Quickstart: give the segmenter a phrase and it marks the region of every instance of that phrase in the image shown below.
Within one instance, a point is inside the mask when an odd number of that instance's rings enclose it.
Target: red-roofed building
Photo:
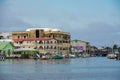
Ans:
[[[12,39],[13,39],[15,43],[13,44],[17,47],[20,47],[35,48],[39,50],[40,52],[41,54],[41,52],[44,53],[50,52],[51,53],[55,53],[59,52],[58,51],[57,52],[58,48],[60,53],[64,54],[68,54],[70,53],[69,48],[70,50],[70,43],[71,39],[70,36],[71,36],[69,32],[63,32],[63,31],[59,29],[43,28],[30,28],[28,29],[24,32],[12,32]]]
[[[58,51],[58,47],[57,40],[50,38],[28,38],[26,39],[13,39],[14,43],[14,47],[15,46],[18,48],[30,48],[39,49],[37,50],[41,53],[56,53]]]

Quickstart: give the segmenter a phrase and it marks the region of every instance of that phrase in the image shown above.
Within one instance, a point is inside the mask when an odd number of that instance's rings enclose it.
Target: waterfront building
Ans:
[[[6,57],[9,57],[13,55],[13,52],[15,48],[12,42],[1,41],[0,44],[0,52],[6,55]]]
[[[58,50],[57,40],[56,40],[52,38],[28,38],[26,39],[13,39],[14,41],[14,45],[18,48],[30,48],[37,49],[39,52],[44,54],[49,53],[56,53]]]
[[[0,42],[4,42],[2,41],[9,42],[13,42],[12,39],[12,34],[10,33],[5,32],[7,33],[3,32],[1,32],[0,35]]]
[[[90,50],[90,46],[89,42],[84,41],[80,40],[72,40],[71,43],[71,52],[74,53],[82,53],[80,52],[84,53],[82,52],[88,53]]]
[[[95,46],[90,46],[90,55],[93,56],[99,56],[100,54],[100,53],[99,49]]]
[[[69,54],[70,44],[70,39],[71,41],[70,34],[69,32],[63,32],[63,31],[59,29],[43,28],[30,28],[28,29],[24,32],[12,32],[12,38],[15,43],[13,44],[17,47],[22,47],[33,48],[37,49],[40,53],[58,53],[65,54]]]
[[[90,49],[91,53],[95,53],[99,50],[103,50],[103,48],[99,48],[99,49],[95,46],[90,46]]]
[[[11,39],[12,38],[12,34],[9,32],[10,33],[6,32],[0,32],[0,40],[3,39]]]

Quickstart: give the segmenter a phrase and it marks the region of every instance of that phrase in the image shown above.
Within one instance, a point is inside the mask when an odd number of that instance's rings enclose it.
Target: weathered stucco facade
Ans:
[[[28,29],[24,32],[12,32],[12,39],[16,42],[13,44],[17,47],[29,47],[38,49],[39,51],[45,53],[49,52],[52,53],[56,53],[58,52],[64,54],[69,54],[70,52],[69,53],[70,45],[71,37],[70,33],[61,31],[60,29],[43,28],[42,28],[32,28]],[[42,47],[42,51],[41,49]]]

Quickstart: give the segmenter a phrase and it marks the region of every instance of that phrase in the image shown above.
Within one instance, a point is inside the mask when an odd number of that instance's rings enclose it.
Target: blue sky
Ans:
[[[120,1],[118,0],[0,0],[0,32],[19,31],[24,31],[28,28],[33,27],[40,27],[59,28],[63,30],[63,31],[70,32],[71,34],[71,38],[73,39],[77,39],[84,40],[89,42],[93,45],[100,46],[108,46],[112,45],[112,42],[116,43],[120,45],[120,5]]]

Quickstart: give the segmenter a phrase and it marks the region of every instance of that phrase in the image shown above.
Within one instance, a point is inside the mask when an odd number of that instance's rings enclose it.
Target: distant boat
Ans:
[[[90,57],[90,54],[84,53],[82,54],[82,58],[86,58]]]
[[[31,59],[39,59],[40,57],[40,55],[39,54],[35,54],[28,57]]]
[[[75,58],[77,57],[73,54],[69,54],[69,57],[71,58]]]
[[[52,57],[54,59],[61,59],[65,58],[61,55],[58,54]]]
[[[43,56],[42,55],[41,60],[48,60],[49,58],[45,56]]]
[[[112,59],[114,59],[118,56],[115,54],[111,53],[107,55],[107,58]]]

